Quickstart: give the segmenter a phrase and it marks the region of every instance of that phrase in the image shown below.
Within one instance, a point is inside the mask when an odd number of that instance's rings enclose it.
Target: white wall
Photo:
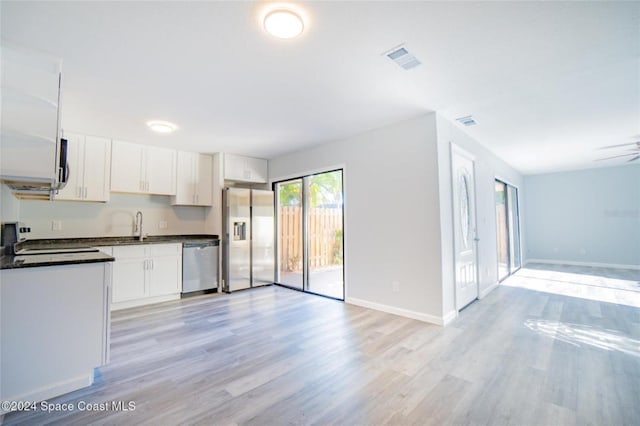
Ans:
[[[159,196],[112,193],[109,203],[98,203],[63,201],[47,201],[19,200],[19,220],[31,227],[30,239],[41,238],[91,237],[110,236],[133,236],[136,210],[144,213],[144,232],[151,235],[192,234],[204,233],[206,226],[205,222],[206,214],[204,207],[183,207],[171,206],[169,197]],[[62,230],[53,232],[51,224],[53,220],[62,221]],[[160,221],[167,221],[167,229],[159,229]]]
[[[526,225],[527,242],[526,246],[527,258],[534,260],[545,260],[574,263],[602,264],[640,267],[640,165],[629,165],[568,172],[526,176],[525,181],[525,213],[528,219]]]
[[[0,185],[0,222],[14,222],[19,220],[19,209],[20,205],[19,200],[14,197],[11,192],[11,189],[5,185]]]
[[[461,129],[438,114],[437,121],[440,213],[442,250],[443,290],[443,316],[447,317],[455,313],[455,299],[453,231],[452,212],[451,166],[450,143],[454,143],[475,156],[476,220],[477,218],[478,254],[479,281],[481,297],[498,284],[497,265],[497,246],[495,204],[495,179],[498,178],[511,184],[519,189],[519,197],[522,197],[523,177],[515,170],[461,130]],[[521,229],[527,215],[521,214]]]
[[[437,323],[442,321],[442,298],[438,193],[438,176],[435,113],[379,129],[354,137],[274,159],[269,162],[270,179],[274,181],[322,170],[334,169],[344,165],[346,294],[347,302],[358,303]],[[400,282],[400,292],[392,292],[392,281]]]

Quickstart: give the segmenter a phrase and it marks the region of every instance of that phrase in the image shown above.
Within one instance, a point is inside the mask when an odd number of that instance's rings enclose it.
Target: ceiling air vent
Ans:
[[[407,70],[414,68],[422,63],[414,56],[403,46],[401,45],[383,54],[393,61],[398,65],[404,69]]]
[[[457,121],[465,126],[472,126],[477,124],[477,122],[473,116],[464,116],[466,117],[461,117],[456,119],[456,121]]]

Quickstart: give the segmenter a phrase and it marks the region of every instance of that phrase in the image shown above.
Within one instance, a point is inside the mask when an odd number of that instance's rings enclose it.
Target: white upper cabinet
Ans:
[[[176,150],[149,146],[114,140],[112,145],[111,182],[111,192],[140,193],[162,195],[176,195]]]
[[[224,154],[224,180],[258,183],[266,183],[268,180],[268,164],[267,160],[231,154]]]
[[[172,198],[172,204],[177,205],[211,206],[213,201],[212,192],[213,168],[213,156],[191,152],[178,151],[176,191],[176,196]]]
[[[146,176],[147,181],[146,192],[153,194],[166,195],[175,195],[176,191],[176,161],[177,153],[175,150],[150,146],[146,147]]]
[[[171,201],[173,205],[193,205],[195,201],[195,180],[195,175],[193,170],[195,153],[180,151],[178,151],[177,158],[177,169],[176,190],[176,194]]]
[[[145,173],[143,168],[144,158],[144,147],[141,145],[114,140],[112,144],[111,181],[110,187],[112,192],[124,192],[139,193],[144,192],[144,185]]]
[[[0,178],[21,181],[32,181],[54,183],[58,172],[55,161],[58,152],[59,112],[59,105],[61,74],[61,60],[38,52],[7,44],[3,41],[1,46],[2,56],[0,63],[0,108],[2,115],[0,122]]]
[[[67,133],[68,147],[67,156],[69,167],[69,177],[67,185],[55,195],[54,199],[59,200],[91,201],[104,202],[109,200],[111,161],[111,140],[106,138]]]

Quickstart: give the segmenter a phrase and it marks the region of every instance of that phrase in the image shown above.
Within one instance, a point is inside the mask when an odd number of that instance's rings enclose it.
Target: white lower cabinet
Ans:
[[[112,302],[115,303],[139,299],[146,297],[147,293],[147,285],[145,264],[146,260],[142,258],[133,258],[133,259],[118,257],[113,269],[113,291]]]
[[[149,292],[151,296],[158,296],[174,294],[181,292],[181,287],[182,261],[181,257],[163,256],[150,259],[151,265],[149,276],[150,279]]]
[[[145,244],[102,248],[102,250],[113,255],[116,259],[113,265],[113,287],[112,310],[120,309],[171,300],[179,299],[182,286],[182,244]]]

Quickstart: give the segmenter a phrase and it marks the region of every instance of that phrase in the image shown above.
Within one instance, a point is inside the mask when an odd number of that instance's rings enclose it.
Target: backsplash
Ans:
[[[134,235],[135,214],[138,210],[144,214],[144,233],[152,235],[189,234],[205,233],[207,212],[210,208],[201,207],[171,206],[169,197],[161,196],[111,193],[109,203],[95,203],[64,201],[39,201],[23,200],[19,201],[19,220],[32,228],[28,239],[43,238],[122,236]]]

